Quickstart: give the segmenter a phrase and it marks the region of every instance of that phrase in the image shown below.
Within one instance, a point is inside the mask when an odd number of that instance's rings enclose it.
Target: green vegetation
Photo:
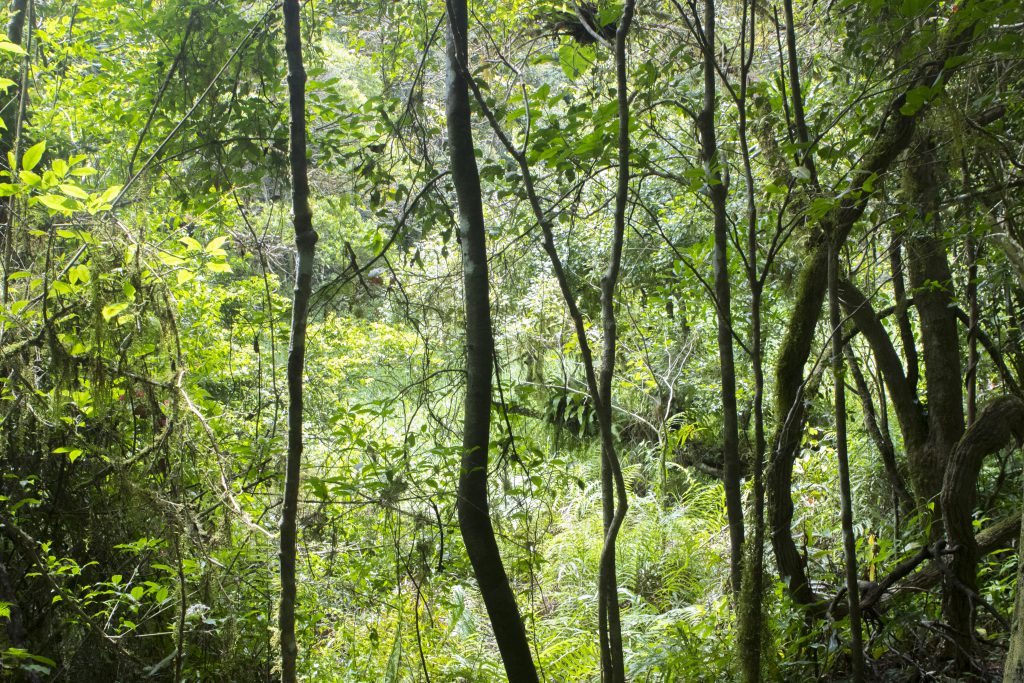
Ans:
[[[346,1],[12,0],[0,60],[0,676],[2,681],[488,682],[1024,681],[1024,599],[1018,591],[1024,430],[1024,4],[1018,0],[854,0]]]

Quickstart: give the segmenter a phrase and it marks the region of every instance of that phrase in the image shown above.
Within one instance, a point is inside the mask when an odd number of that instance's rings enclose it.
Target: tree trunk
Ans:
[[[906,375],[911,391],[916,395],[918,382],[919,364],[915,337],[908,312],[909,308],[909,303],[904,280],[904,268],[902,254],[902,240],[894,234],[889,250],[889,256],[893,293],[897,308],[897,319],[903,354],[906,361]]]
[[[27,105],[28,75],[27,65],[31,55],[26,55],[22,61],[21,75],[18,79],[18,105],[15,110],[13,122],[7,117],[7,124],[0,133],[0,159],[7,160],[9,152],[18,159],[18,144]],[[8,276],[14,251],[13,210],[12,212],[13,197],[2,197],[0,201],[0,266],[2,270],[0,281],[0,301],[5,305],[9,302],[9,289]],[[7,28],[7,42],[21,46],[23,39],[24,27],[29,9],[29,0],[13,0],[10,5],[10,18]],[[0,339],[3,338],[4,324],[0,322]]]
[[[885,471],[900,509],[905,513],[911,512],[914,504],[913,497],[898,467],[895,448],[887,429],[883,431],[878,419],[880,411],[876,413],[870,388],[866,379],[858,364],[857,358],[850,345],[846,345],[844,351],[861,405],[866,430],[874,443],[881,457]],[[884,404],[880,410],[885,410]]]
[[[602,680],[611,683],[626,683],[618,598],[616,559],[616,540],[628,507],[627,491],[612,431],[612,390],[617,342],[617,330],[614,298],[620,269],[629,194],[630,170],[630,117],[627,73],[626,44],[635,9],[635,0],[627,0],[616,33],[615,50],[618,110],[618,164],[612,245],[607,269],[600,286],[603,341],[599,388],[600,400],[596,405],[603,414],[600,420],[602,440],[602,484],[604,511],[605,537],[600,559],[598,592],[599,600],[599,627],[603,626],[599,638],[602,654]]]
[[[728,236],[727,189],[723,181],[721,170],[722,162],[717,145],[715,108],[717,73],[715,59],[715,0],[705,0],[703,40],[704,54],[704,84],[703,107],[698,119],[705,176],[713,211],[714,239],[713,257],[714,287],[717,310],[717,336],[721,378],[720,389],[722,404],[723,442],[723,478],[730,539],[730,565],[733,594],[739,595],[742,573],[744,529],[741,493],[741,467],[739,456],[738,420],[731,306],[731,287],[728,266]]]
[[[976,565],[982,553],[973,533],[973,516],[976,499],[976,488],[978,476],[985,457],[1007,446],[1014,439],[1018,445],[1024,442],[1024,400],[1013,396],[1005,396],[991,402],[983,408],[975,422],[959,441],[951,454],[944,478],[941,496],[941,509],[947,536],[954,551],[950,565],[952,578],[948,578],[943,601],[944,616],[952,629],[956,646],[957,660],[961,670],[970,669],[975,640],[973,592],[977,591]]]
[[[1022,525],[1022,533],[1018,545],[1018,562],[1016,598],[1013,619],[1013,626],[1004,668],[1003,683],[1024,683],[1024,561],[1021,561],[1021,550],[1024,546],[1024,525]]]
[[[296,244],[297,260],[287,368],[288,399],[287,452],[280,534],[280,559],[281,591],[279,613],[282,683],[296,682],[297,643],[295,632],[296,576],[296,523],[303,448],[303,376],[305,360],[307,322],[315,247],[318,237],[312,226],[312,215],[309,203],[305,110],[305,92],[306,74],[303,63],[300,20],[301,6],[299,0],[286,0],[283,4],[286,55],[288,66],[289,118],[289,157],[292,197],[292,215]]]
[[[846,581],[851,634],[852,683],[861,683],[864,679],[864,658],[860,614],[858,579],[849,468],[846,412],[842,322],[838,290],[838,249],[833,245],[829,256],[828,279],[830,320],[832,344],[832,371],[835,397],[834,406],[837,465],[840,486],[841,522],[846,570]]]
[[[516,599],[503,565],[490,516],[488,494],[488,466],[493,362],[494,358],[485,229],[480,182],[472,133],[469,91],[466,75],[468,71],[468,13],[466,0],[447,0],[447,125],[452,178],[456,189],[463,260],[463,277],[466,323],[466,360],[467,376],[461,468],[458,489],[457,510],[461,534],[492,626],[508,679],[513,683],[533,683],[539,681]]]
[[[799,447],[802,428],[802,403],[803,369],[809,355],[824,296],[828,246],[821,236],[826,234],[834,236],[837,247],[841,247],[855,222],[861,217],[871,196],[864,188],[865,182],[886,172],[900,153],[909,145],[921,112],[904,116],[900,111],[906,100],[905,91],[890,103],[882,117],[882,126],[858,171],[852,174],[851,192],[846,193],[833,210],[823,218],[810,245],[811,255],[801,272],[796,301],[789,317],[776,368],[776,415],[777,423],[767,481],[767,498],[773,545],[780,574],[786,582],[790,594],[798,604],[813,603],[814,595],[808,584],[802,560],[791,535],[793,508],[790,491],[793,464]],[[948,79],[953,70],[944,68],[946,59],[964,53],[971,38],[968,32],[951,31],[949,42],[938,53],[938,58],[922,67],[911,81],[907,90],[919,85],[933,86]]]
[[[737,104],[739,120],[738,134],[743,163],[746,196],[747,244],[747,280],[750,291],[750,314],[751,318],[750,359],[754,376],[753,414],[754,426],[754,453],[752,469],[754,503],[751,540],[745,544],[745,563],[737,614],[742,680],[746,683],[759,683],[762,676],[762,657],[764,582],[764,536],[765,526],[764,493],[764,470],[766,447],[764,408],[764,366],[762,332],[762,310],[763,282],[758,263],[758,216],[750,149],[747,138],[747,84],[756,42],[756,12],[753,2],[745,2],[743,9],[740,92]],[[770,265],[767,261],[764,266],[766,272]]]
[[[925,502],[933,500],[942,489],[943,474],[951,451],[964,432],[964,412],[960,349],[952,278],[940,234],[937,166],[938,160],[933,140],[923,135],[910,154],[907,177],[908,190],[924,223],[922,232],[907,238],[910,281],[920,322],[928,409],[928,436],[923,448],[908,452],[911,480],[919,500]]]

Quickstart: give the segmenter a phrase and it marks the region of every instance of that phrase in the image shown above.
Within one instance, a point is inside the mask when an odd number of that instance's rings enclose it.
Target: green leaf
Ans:
[[[40,184],[42,180],[41,176],[33,172],[26,170],[19,171],[19,179],[24,183],[28,185],[33,186]]]
[[[98,195],[94,195],[89,205],[90,213],[95,213],[101,211],[112,209],[112,204],[121,192],[123,186],[119,185],[115,185],[108,188],[102,193]],[[78,175],[77,171],[72,171],[72,175]]]
[[[38,201],[48,208],[65,214],[69,214],[73,213],[81,207],[80,203],[73,199],[68,197],[63,197],[59,195],[48,194],[37,197]]]
[[[89,198],[89,194],[79,186],[71,184],[61,184],[59,187],[62,192],[67,195],[74,198],[88,200]]]
[[[197,240],[190,236],[183,236],[178,240],[185,246],[187,251],[202,251],[203,247]]]
[[[145,592],[144,587],[140,586],[136,586],[130,591],[130,595],[137,601],[141,600]]]
[[[39,163],[46,148],[46,144],[44,140],[26,150],[22,160],[22,168],[25,170],[31,170]]]
[[[160,252],[157,257],[166,265],[173,267],[181,265],[186,262],[185,260],[173,254],[165,252]]]
[[[932,86],[921,85],[914,88],[907,92],[905,98],[905,103],[901,106],[900,111],[904,116],[912,116],[918,112],[934,95]]]
[[[20,55],[26,55],[27,53],[21,46],[6,40],[0,40],[0,50],[9,52]]]
[[[177,271],[176,279],[178,284],[182,285],[192,280],[195,276],[194,272],[186,269],[181,270]]]
[[[212,272],[221,273],[229,273],[233,272],[230,264],[225,261],[214,261],[207,264],[207,268]]]
[[[329,492],[325,482],[319,478],[309,478],[306,483],[311,488],[314,495],[321,500],[329,500]]]
[[[104,319],[108,321],[119,314],[130,306],[130,304],[126,302],[120,302],[122,303],[111,304],[103,307],[102,312]]]
[[[384,683],[396,683],[399,679],[399,674],[402,656],[401,622],[399,621],[396,627],[395,635],[384,678]]]
[[[559,62],[567,78],[574,80],[580,76],[595,63],[596,56],[596,52],[592,46],[581,47],[571,43],[565,43],[558,49]]]
[[[74,284],[78,282],[88,283],[91,279],[91,273],[88,267],[84,265],[76,265],[69,269],[68,274],[68,278],[71,283]]]
[[[228,238],[227,236],[219,236],[210,241],[205,248],[205,250],[208,254],[221,255],[219,252],[224,252],[221,248]]]

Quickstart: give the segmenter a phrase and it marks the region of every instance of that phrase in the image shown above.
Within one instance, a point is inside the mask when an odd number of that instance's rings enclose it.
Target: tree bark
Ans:
[[[908,453],[911,481],[919,500],[932,501],[942,489],[944,472],[951,451],[964,432],[964,412],[960,349],[952,277],[940,235],[937,167],[938,159],[934,143],[928,136],[921,136],[910,154],[906,178],[908,190],[923,223],[922,230],[906,237],[911,285],[920,323],[926,387],[928,430],[927,438],[922,448]]]
[[[889,251],[889,256],[893,293],[897,309],[897,320],[903,353],[906,363],[906,376],[911,390],[916,395],[918,382],[919,364],[915,337],[908,312],[909,308],[909,299],[906,292],[902,251],[902,239],[894,235]]]
[[[18,104],[14,113],[14,121],[0,132],[0,159],[6,160],[12,152],[16,160],[19,156],[18,147],[27,105],[28,91],[28,66],[30,55],[23,57],[18,83]],[[0,281],[0,301],[6,305],[9,300],[9,288],[8,277],[14,252],[13,205],[14,197],[2,197],[0,201],[0,266],[2,270]],[[10,4],[10,18],[7,28],[7,41],[13,44],[22,46],[26,15],[30,13],[29,0],[13,0]],[[0,340],[3,336],[4,324],[0,322]]]
[[[914,503],[913,497],[900,471],[897,463],[895,447],[887,431],[883,431],[880,425],[873,401],[871,391],[850,344],[845,346],[844,351],[861,405],[866,430],[877,448],[894,494],[902,511],[907,514],[913,509]]]
[[[296,274],[287,365],[288,406],[287,451],[280,535],[279,561],[282,587],[279,607],[282,683],[294,683],[296,679],[297,643],[295,633],[296,573],[296,522],[303,450],[303,377],[305,361],[306,333],[315,246],[318,236],[313,228],[309,197],[305,112],[305,92],[306,74],[303,62],[300,20],[301,6],[299,0],[285,0],[283,6],[286,56],[288,65],[289,119],[289,159],[291,182],[292,215],[296,244]]]
[[[733,594],[739,595],[742,574],[744,527],[741,493],[741,467],[739,456],[738,419],[731,305],[731,286],[728,265],[728,237],[727,188],[723,181],[721,170],[722,161],[717,144],[716,125],[716,87],[717,75],[715,51],[716,12],[714,0],[705,0],[703,37],[704,81],[703,108],[698,118],[704,169],[713,212],[714,240],[713,255],[714,287],[717,311],[717,337],[720,366],[723,434],[723,478],[730,538],[730,565]]]
[[[911,454],[920,450],[927,440],[927,419],[913,387],[904,372],[903,365],[888,333],[868,300],[852,282],[844,279],[840,284],[840,296],[847,313],[871,348],[887,388],[896,413],[908,458],[913,459]]]
[[[1018,546],[1018,562],[1016,598],[1013,619],[1013,626],[1004,668],[1003,683],[1024,683],[1024,563],[1020,559],[1021,550],[1024,546],[1024,533],[1022,533]]]
[[[882,124],[873,147],[864,157],[863,163],[852,175],[850,190],[821,221],[809,246],[810,256],[802,269],[795,302],[790,314],[776,365],[776,417],[778,421],[773,440],[773,452],[767,479],[767,497],[773,547],[781,576],[786,583],[790,594],[798,604],[809,605],[815,600],[801,558],[791,534],[793,507],[790,490],[793,464],[800,444],[802,407],[803,369],[809,355],[825,292],[828,244],[821,236],[832,235],[840,248],[853,226],[866,209],[871,194],[864,189],[865,182],[885,173],[910,143],[922,110],[912,115],[904,115],[899,111],[906,101],[906,91],[920,85],[934,86],[950,76],[952,69],[943,70],[946,60],[965,51],[970,39],[962,33],[953,33],[949,43],[939,52],[936,60],[923,66],[910,81],[909,87],[891,102],[882,116]]]
[[[957,645],[957,660],[962,670],[970,667],[975,640],[973,599],[967,591],[977,591],[976,565],[981,556],[981,549],[973,533],[973,515],[976,499],[976,488],[978,476],[985,457],[1005,447],[1015,440],[1018,445],[1024,443],[1024,400],[1014,396],[1004,396],[991,402],[983,408],[976,420],[959,441],[951,454],[944,478],[940,501],[945,529],[953,551],[950,567],[955,582],[948,580],[943,601],[943,611]]]
[[[612,432],[612,382],[614,375],[617,335],[614,298],[620,269],[629,195],[630,169],[630,114],[628,92],[626,43],[635,11],[635,0],[626,0],[616,33],[615,48],[618,120],[618,162],[612,245],[608,265],[600,285],[603,338],[598,408],[603,414],[600,422],[602,438],[602,485],[604,509],[605,537],[600,560],[599,607],[603,613],[604,630],[599,636],[602,653],[602,680],[611,683],[626,683],[622,641],[616,563],[616,540],[628,507],[627,490]]]
[[[488,467],[494,348],[489,296],[489,282],[485,227],[479,173],[475,157],[468,82],[468,13],[466,0],[447,0],[447,125],[452,178],[456,189],[462,252],[466,331],[466,364],[467,372],[461,469],[458,487],[457,511],[461,533],[494,633],[508,679],[513,683],[534,683],[539,680],[516,599],[502,561],[490,516],[488,493]]]
[[[839,299],[838,250],[833,243],[829,256],[828,279],[830,320],[832,347],[832,372],[835,396],[834,407],[837,465],[840,487],[841,523],[846,571],[846,582],[851,633],[852,683],[861,683],[864,679],[864,658],[860,615],[859,592],[849,467],[846,412],[842,322]]]
[[[745,545],[745,563],[737,614],[737,637],[740,647],[742,680],[746,683],[759,683],[762,677],[762,664],[765,512],[764,505],[764,469],[766,446],[764,408],[764,390],[765,386],[762,329],[762,309],[763,281],[758,264],[758,217],[750,148],[747,137],[747,85],[756,42],[756,11],[753,2],[744,1],[741,48],[740,94],[737,103],[739,121],[738,134],[743,163],[746,201],[747,241],[747,280],[750,292],[750,359],[754,376],[753,416],[754,424],[754,454],[752,468],[754,502],[751,539]],[[764,269],[768,269],[771,263],[765,262]]]

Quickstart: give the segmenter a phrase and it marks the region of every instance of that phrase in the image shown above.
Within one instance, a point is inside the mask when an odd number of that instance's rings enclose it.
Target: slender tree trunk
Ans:
[[[626,40],[632,21],[636,0],[627,0],[616,33],[617,91],[619,118],[619,168],[616,195],[615,231],[608,269],[601,282],[602,320],[605,337],[599,378],[587,332],[586,321],[555,244],[552,220],[542,206],[525,153],[512,143],[472,80],[467,80],[481,109],[502,146],[515,161],[522,173],[524,191],[543,234],[543,246],[572,321],[584,371],[588,393],[595,407],[600,431],[602,454],[602,504],[605,539],[599,564],[598,596],[599,646],[603,681],[625,681],[624,675],[615,560],[615,541],[628,507],[627,494],[617,454],[612,424],[611,391],[616,343],[614,296],[622,250],[629,186],[629,104],[626,73]],[[459,65],[465,78],[465,65]]]
[[[300,0],[286,0],[283,4],[285,35],[285,49],[288,66],[289,116],[290,133],[289,158],[292,192],[292,216],[295,234],[297,261],[287,369],[288,405],[287,454],[280,534],[280,571],[282,584],[279,611],[279,625],[281,644],[282,683],[295,683],[296,677],[297,644],[295,632],[296,576],[296,521],[303,449],[303,376],[305,361],[307,321],[315,247],[318,237],[312,226],[312,215],[309,203],[305,110],[305,92],[306,74],[303,63],[300,24]]]
[[[467,381],[464,414],[463,451],[458,489],[457,511],[461,533],[489,616],[508,679],[513,683],[535,683],[538,679],[525,629],[511,585],[503,565],[490,516],[488,496],[488,466],[494,349],[489,297],[489,286],[486,238],[479,173],[475,158],[468,81],[468,13],[466,0],[448,0],[446,4],[448,25],[447,44],[447,125],[452,178],[456,189],[461,237],[466,325],[466,355]]]
[[[602,658],[602,681],[609,683],[625,683],[624,653],[622,642],[616,563],[616,540],[628,508],[627,491],[612,431],[612,381],[614,376],[617,335],[614,298],[620,269],[629,195],[630,169],[630,117],[627,74],[626,45],[635,10],[635,0],[627,0],[616,32],[615,47],[618,110],[618,162],[612,245],[607,269],[600,283],[603,340],[597,409],[604,414],[600,420],[602,436],[602,482],[605,529],[605,537],[600,559],[599,575],[599,624],[604,632],[599,633]]]
[[[714,238],[713,260],[715,297],[717,306],[717,336],[720,366],[723,432],[723,476],[730,537],[730,565],[733,594],[739,595],[742,573],[744,528],[741,493],[741,466],[739,458],[738,422],[736,394],[736,380],[732,331],[731,302],[731,287],[728,266],[728,238],[727,189],[723,181],[721,170],[722,162],[717,144],[716,127],[716,83],[717,79],[715,34],[716,24],[714,0],[705,0],[703,37],[704,49],[704,85],[703,108],[698,118],[706,181],[708,185],[713,212]]]
[[[909,513],[913,506],[913,497],[897,465],[895,448],[887,429],[883,430],[879,417],[886,408],[884,403],[876,414],[869,385],[857,362],[856,356],[850,345],[846,345],[844,351],[861,405],[866,430],[878,450],[895,497],[903,512]]]
[[[977,368],[979,360],[978,345],[978,329],[980,316],[977,281],[978,276],[977,253],[974,238],[969,236],[967,242],[968,275],[967,294],[969,310],[968,333],[968,362],[966,383],[967,389],[967,427],[975,421],[977,410]]]
[[[764,418],[764,369],[761,313],[763,290],[762,277],[758,269],[758,217],[749,143],[747,137],[747,77],[752,63],[756,41],[756,12],[752,2],[745,2],[741,44],[741,72],[740,93],[737,103],[739,119],[738,133],[743,163],[746,199],[747,243],[747,279],[751,297],[750,304],[751,327],[750,359],[754,375],[753,418],[754,426],[754,454],[752,468],[754,502],[751,541],[746,543],[744,571],[738,609],[738,636],[741,654],[741,670],[744,683],[759,683],[761,679],[764,573],[764,472],[766,445]]]
[[[799,64],[796,46],[796,36],[792,0],[785,0],[784,4],[786,39],[788,59],[789,78],[796,137],[803,147],[797,158],[798,163],[806,169],[810,180],[814,187],[818,187],[818,179],[813,154],[809,148],[810,140],[809,131],[806,123],[802,89],[799,71]]]
[[[1016,597],[1013,619],[1013,623],[1009,646],[1004,668],[1003,683],[1024,683],[1024,561],[1021,561],[1021,549],[1024,549],[1024,524],[1022,524],[1022,531],[1018,545],[1018,563]]]
[[[14,120],[7,119],[7,124],[0,134],[0,159],[6,160],[10,152],[17,159],[19,155],[18,149],[27,103],[28,81],[28,67],[30,55],[23,57],[18,84],[18,105],[14,112]],[[13,213],[12,209],[13,197],[2,197],[0,202],[0,257],[2,268],[0,283],[0,302],[7,304],[9,300],[9,286],[7,276],[11,269],[11,263],[14,251]],[[26,17],[30,12],[29,0],[14,0],[10,5],[10,18],[7,28],[7,41],[16,45],[22,45]],[[0,321],[0,340],[2,340],[5,324]]]
[[[851,636],[852,682],[857,683],[864,681],[864,664],[855,538],[853,528],[852,500],[849,469],[845,388],[842,322],[839,299],[838,268],[838,248],[833,241],[829,256],[828,279],[830,320],[832,343],[832,372],[835,396],[834,405],[836,444],[840,490],[841,522],[846,570],[846,580]]]
[[[902,254],[902,240],[894,234],[889,251],[889,256],[893,293],[897,308],[896,314],[903,353],[906,363],[906,376],[912,390],[916,395],[918,379],[919,364],[915,338],[909,315],[909,301],[907,296],[904,278],[904,268]]]

